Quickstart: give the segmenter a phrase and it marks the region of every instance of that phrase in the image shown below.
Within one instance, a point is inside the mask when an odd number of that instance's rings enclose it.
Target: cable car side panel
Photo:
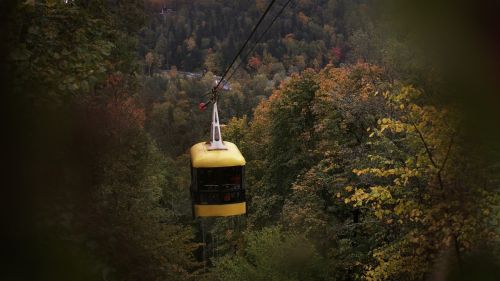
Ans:
[[[241,203],[228,204],[220,205],[194,205],[194,217],[203,217],[224,216],[228,216],[241,215],[246,213],[246,201]]]
[[[222,150],[209,150],[207,143],[202,142],[195,145],[191,148],[191,186],[192,208],[194,217],[231,216],[245,214],[247,206],[246,206],[244,182],[244,170],[245,160],[235,145],[229,142],[224,142],[226,149]]]

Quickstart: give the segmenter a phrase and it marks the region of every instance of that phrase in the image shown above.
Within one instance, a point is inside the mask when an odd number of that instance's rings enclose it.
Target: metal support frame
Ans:
[[[216,100],[213,104],[213,108],[212,119],[210,135],[210,143],[208,149],[209,150],[225,150],[227,149],[222,140],[218,112],[217,108],[217,104]]]

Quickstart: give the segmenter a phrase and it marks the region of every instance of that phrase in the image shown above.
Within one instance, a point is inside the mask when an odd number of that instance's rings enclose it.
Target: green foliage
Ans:
[[[252,175],[248,178],[249,186],[253,187],[250,194],[255,214],[253,218],[259,220],[258,224],[264,224],[264,221],[269,222],[276,220],[284,201],[284,197],[288,195],[290,191],[289,187],[299,174],[305,170],[315,160],[315,153],[309,149],[309,145],[313,145],[316,140],[313,125],[314,119],[311,109],[311,105],[317,86],[314,72],[306,72],[302,80],[295,76],[277,92],[255,112],[255,118],[249,133],[245,139],[248,144],[248,150],[244,150],[245,155],[249,155],[250,159],[255,165],[249,165],[249,169],[258,169],[258,173],[248,171]]]
[[[152,136],[160,148],[170,157],[174,158],[185,153],[192,144],[200,140],[204,135],[208,134],[209,128],[209,111],[203,113],[197,110],[196,105],[199,100],[200,93],[204,93],[205,89],[210,87],[211,81],[196,81],[174,77],[170,78],[166,77],[157,77],[149,78],[145,77],[143,81],[147,90],[142,95],[147,111],[147,116],[145,124],[145,128]]]
[[[139,131],[128,134],[115,149],[110,149],[100,157],[102,174],[96,176],[104,180],[91,195],[95,203],[91,205],[92,211],[85,227],[89,227],[90,240],[97,241],[99,251],[106,256],[107,261],[112,267],[115,272],[116,278],[121,280],[154,279],[184,280],[188,279],[192,270],[197,268],[192,253],[199,246],[191,242],[193,235],[191,230],[179,224],[175,218],[174,210],[167,211],[160,204],[160,199],[168,200],[167,194],[168,190],[164,189],[166,172],[175,168],[168,165],[158,150],[144,134]]]
[[[371,61],[380,57],[380,45],[375,34],[372,22],[374,17],[368,13],[368,4],[363,1],[347,1],[319,0],[310,5],[311,1],[300,1],[295,4],[290,4],[265,37],[255,48],[254,55],[262,57],[275,57],[278,62],[263,61],[264,67],[260,69],[270,76],[280,73],[291,73],[301,71],[309,67],[319,68],[334,60],[333,48],[338,48],[346,53],[335,59],[336,64],[347,60],[352,63],[361,58]],[[224,65],[230,63],[238,47],[248,34],[267,4],[262,1],[238,1],[218,0],[193,2],[179,1],[148,1],[147,10],[150,17],[148,25],[141,30],[141,57],[153,49],[160,55],[166,58],[162,68],[166,69],[176,66],[186,71],[200,70],[205,67],[219,75]],[[171,9],[168,13],[161,14],[162,8]],[[253,72],[255,68],[247,67],[246,72]],[[271,12],[276,12],[279,8],[275,6]],[[370,43],[362,42],[368,37]],[[244,61],[243,67],[249,62]],[[349,56],[346,52],[353,52]],[[364,38],[358,35],[365,34]]]
[[[459,127],[457,116],[453,109],[417,105],[411,100],[420,93],[408,86],[395,94],[386,94],[388,104],[393,110],[390,118],[383,118],[378,121],[379,125],[373,129],[372,140],[368,143],[372,148],[362,168],[353,170],[360,179],[359,187],[349,187],[350,196],[345,199],[346,203],[367,207],[376,219],[387,224],[386,228],[397,234],[393,243],[383,243],[372,253],[376,263],[367,266],[366,276],[368,280],[382,280],[395,277],[399,278],[420,279],[428,273],[436,258],[443,258],[445,252],[450,251],[449,258],[452,262],[460,264],[467,253],[487,245],[495,245],[499,241],[498,235],[495,231],[498,212],[494,206],[498,205],[497,187],[480,179],[485,175],[481,169],[491,169],[491,163],[477,162],[475,154],[481,152],[465,145]]]
[[[9,255],[27,280],[33,267],[40,279],[113,280],[405,280],[441,279],[451,269],[450,279],[466,278],[476,254],[488,248],[493,268],[499,253],[499,166],[489,145],[471,145],[469,137],[480,137],[463,125],[462,109],[442,99],[440,95],[456,97],[454,91],[443,93],[441,70],[432,63],[436,55],[419,49],[421,34],[405,31],[405,27],[385,18],[377,2],[337,0],[296,1],[277,22],[231,81],[231,90],[222,92],[219,103],[224,139],[236,143],[245,156],[248,216],[192,221],[188,188],[190,175],[188,149],[193,143],[207,139],[210,113],[195,109],[229,61],[266,5],[266,1],[146,1],[120,1],[19,1],[0,5],[8,8],[7,28],[1,27],[1,36],[7,38],[7,48],[1,52],[1,68],[7,72],[8,102],[6,120],[12,120],[14,146],[4,146],[11,166],[22,167],[22,172],[6,175],[28,188],[11,188],[17,196],[7,196],[6,206],[16,205],[15,212],[6,208],[6,233],[28,241]],[[490,119],[473,125],[486,126],[488,134],[496,131]],[[176,70],[205,72],[200,79]],[[454,60],[460,64],[475,56],[469,54]],[[479,93],[487,86],[481,85],[470,92]],[[461,64],[459,73],[470,73]],[[464,84],[473,79],[463,74]],[[160,15],[161,8],[171,9]]]
[[[34,239],[22,255],[28,254],[34,263],[47,264],[46,260],[57,262],[58,266],[50,265],[40,278],[51,280],[74,279],[139,280],[188,280],[195,275],[199,266],[193,254],[199,245],[195,242],[192,228],[179,222],[179,218],[186,215],[172,205],[165,208],[172,198],[179,199],[180,172],[173,168],[175,164],[162,154],[144,128],[146,114],[138,99],[139,82],[135,74],[137,66],[133,34],[141,23],[141,1],[122,1],[119,5],[104,1],[65,3],[59,0],[19,4],[15,11],[21,16],[19,32],[17,36],[7,61],[13,77],[11,95],[15,97],[23,122],[19,124],[24,132],[22,143],[31,143],[19,157],[25,164],[27,192],[35,194],[28,215],[38,220],[32,231],[22,229],[23,234]],[[70,270],[79,277],[67,277]],[[32,259],[30,253],[34,248],[37,253]]]
[[[25,36],[11,55],[11,59],[16,65],[16,70],[19,74],[19,83],[25,87],[29,85],[48,92],[41,95],[37,93],[30,93],[31,98],[35,97],[39,100],[48,99],[51,103],[56,102],[70,94],[87,93],[95,87],[97,83],[103,80],[107,71],[111,66],[113,59],[112,51],[116,46],[112,39],[116,34],[111,31],[108,24],[102,19],[93,17],[88,11],[77,7],[59,4],[49,5],[36,4],[36,8],[26,13],[32,16],[23,24],[27,27]],[[22,72],[30,71],[28,75]]]
[[[327,67],[318,74],[305,73],[302,77],[293,77],[257,108],[241,143],[244,154],[248,156],[248,180],[251,190],[250,229],[258,229],[272,222],[281,224],[287,229],[300,231],[320,249],[339,279],[389,280],[394,279],[418,280],[430,274],[439,258],[460,265],[469,254],[482,248],[498,245],[497,221],[498,215],[498,184],[491,176],[497,165],[480,159],[483,148],[468,147],[464,133],[460,132],[458,112],[453,106],[437,107],[420,102],[421,93],[413,88],[392,83],[380,68],[364,64],[341,68]]]
[[[316,1],[300,1],[295,4],[291,3],[244,63],[236,78],[247,80],[247,75],[256,71],[270,78],[276,75],[286,75],[303,71],[308,68],[320,69],[330,63],[337,65],[345,63],[353,64],[361,61],[382,66],[391,78],[416,83],[430,89],[436,86],[432,76],[428,76],[427,65],[432,62],[424,51],[419,48],[419,37],[405,30],[397,15],[387,16],[391,1],[382,2],[357,0],[320,0]],[[157,56],[166,58],[159,68],[169,69],[175,66],[185,71],[200,71],[205,68],[220,75],[225,66],[230,63],[238,47],[244,40],[267,4],[262,1],[237,1],[217,0],[196,2],[174,1],[148,1],[146,7],[149,17],[148,24],[141,30],[140,55],[145,56],[150,50],[155,50]],[[257,57],[263,58],[258,67],[253,66]],[[171,9],[165,14],[159,12],[164,8]]]
[[[204,65],[203,66],[209,71],[213,73],[220,73],[223,71],[223,67],[220,54],[212,51],[213,50],[209,49],[205,59]]]
[[[220,280],[332,280],[329,276],[329,270],[324,259],[318,253],[313,245],[301,235],[283,231],[282,229],[274,227],[275,228],[266,228],[260,231],[254,232],[246,236],[244,248],[241,255],[224,258],[218,261],[216,266],[215,271]]]
[[[247,148],[245,140],[245,136],[249,128],[248,123],[248,119],[246,115],[242,118],[238,118],[234,117],[230,119],[227,125],[223,127],[222,132],[225,140],[235,143],[242,150]]]
[[[312,105],[315,122],[311,125],[319,141],[316,144],[314,150],[321,153],[314,164],[306,171],[300,174],[291,186],[293,192],[286,200],[281,219],[283,223],[292,229],[300,229],[322,249],[324,254],[332,258],[330,266],[335,267],[340,280],[348,275],[358,279],[362,272],[361,264],[368,259],[367,251],[373,245],[376,228],[360,223],[362,217],[358,209],[345,206],[339,197],[345,185],[350,182],[353,176],[351,170],[356,167],[367,152],[364,142],[369,138],[365,128],[366,124],[376,124],[377,117],[384,113],[383,98],[374,93],[388,87],[381,69],[369,65],[359,64],[348,68],[327,68],[318,74],[318,87]]]

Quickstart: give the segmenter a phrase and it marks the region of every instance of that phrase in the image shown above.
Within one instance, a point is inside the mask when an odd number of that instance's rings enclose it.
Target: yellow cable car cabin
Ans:
[[[197,217],[231,216],[245,214],[246,210],[244,179],[244,172],[245,160],[236,145],[230,142],[223,142],[220,136],[220,130],[216,103],[214,103],[214,108],[211,132],[211,141],[198,143],[192,146],[190,150],[191,158],[191,192],[193,216]]]
[[[210,144],[202,142],[191,147],[191,160],[192,164],[191,173],[192,177],[191,190],[193,206],[193,212],[195,217],[219,216],[229,216],[246,214],[245,191],[243,181],[245,160],[236,146],[232,143],[228,142],[223,142],[227,149],[223,150],[209,150]]]

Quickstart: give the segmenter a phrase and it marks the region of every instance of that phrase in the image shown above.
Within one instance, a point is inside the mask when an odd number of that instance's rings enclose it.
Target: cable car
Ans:
[[[217,104],[215,101],[213,109],[211,129],[211,138],[209,142],[201,142],[194,145],[190,148],[191,160],[191,193],[193,217],[209,217],[241,215],[246,213],[246,207],[244,181],[244,169],[246,162],[236,145],[230,142],[223,142],[222,140],[217,109]]]

